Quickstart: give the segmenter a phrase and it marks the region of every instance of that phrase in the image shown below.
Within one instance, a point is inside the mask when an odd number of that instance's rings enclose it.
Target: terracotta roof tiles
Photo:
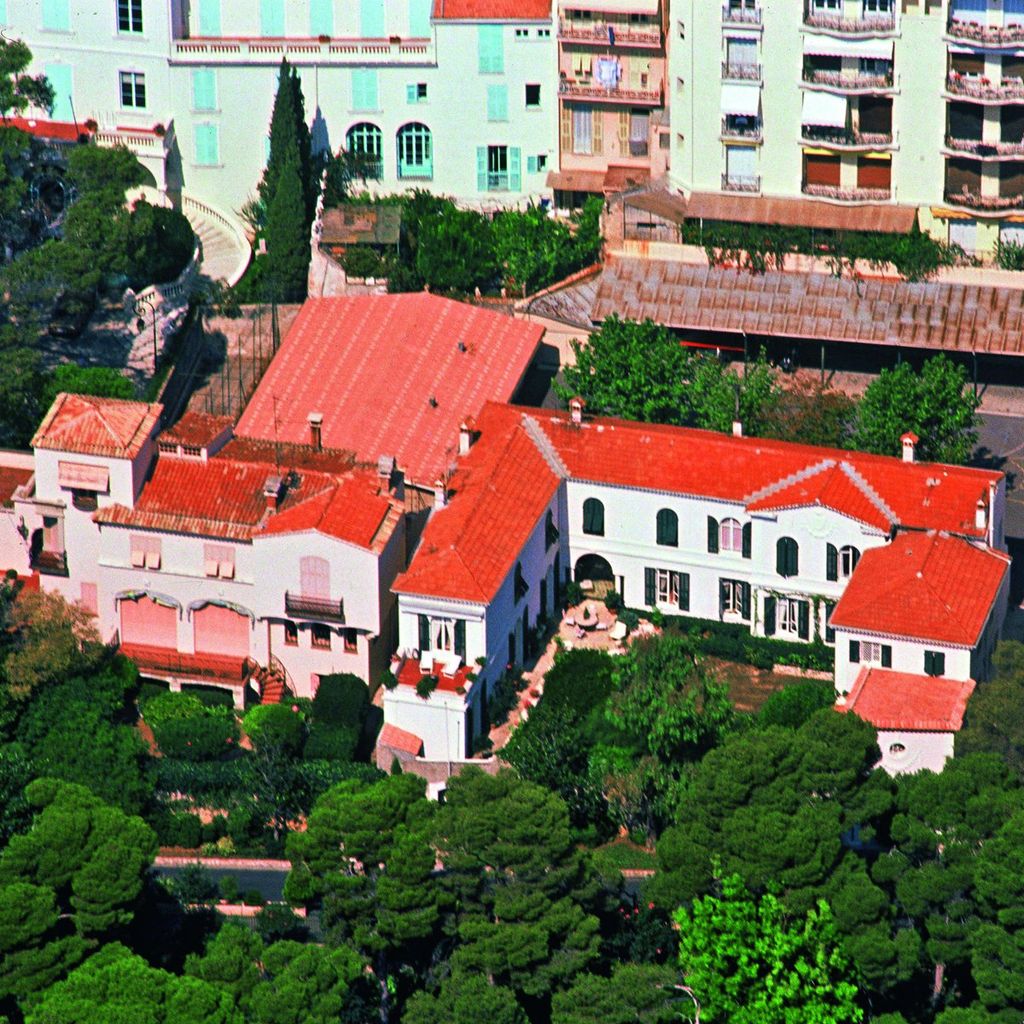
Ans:
[[[878,729],[904,731],[955,732],[961,729],[968,701],[975,688],[975,680],[963,681],[905,673],[873,667],[863,667],[854,686],[841,704],[837,705],[838,710],[855,714]]]
[[[434,0],[433,11],[433,19],[438,20],[523,21],[528,20],[550,20],[552,16],[552,7],[551,0]]]
[[[159,404],[72,394],[62,392],[56,397],[31,442],[31,447],[128,459],[132,459],[139,454],[158,423],[163,408]]]

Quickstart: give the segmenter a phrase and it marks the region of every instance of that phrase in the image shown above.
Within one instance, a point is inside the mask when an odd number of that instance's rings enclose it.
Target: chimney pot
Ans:
[[[273,512],[278,508],[282,486],[282,477],[275,475],[271,475],[266,479],[263,491],[266,503],[266,507],[268,511]]]
[[[448,497],[446,482],[442,479],[438,479],[435,483],[434,488],[434,508],[441,508],[446,506]]]
[[[983,498],[979,498],[976,505],[975,526],[978,530],[983,530],[987,527],[988,521],[988,508],[987,504]]]
[[[901,436],[902,452],[902,460],[906,463],[911,463],[915,462],[915,446],[919,439],[914,433],[908,431]]]
[[[743,437],[743,429],[742,422],[738,419],[733,421],[732,426],[732,433],[734,437]]]
[[[310,412],[307,417],[307,421],[310,429],[310,443],[316,451],[322,450],[322,434],[323,414],[319,412]]]
[[[583,412],[586,402],[582,397],[576,396],[569,400],[569,406],[571,417],[571,421],[575,424],[582,424]]]
[[[470,419],[466,419],[460,424],[459,441],[459,455],[466,455],[472,446],[474,439],[474,422]]]

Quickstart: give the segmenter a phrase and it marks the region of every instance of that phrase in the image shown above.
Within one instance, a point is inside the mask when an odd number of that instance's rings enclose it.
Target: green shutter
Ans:
[[[945,672],[945,652],[933,652],[933,657],[934,675],[939,676],[944,676]]]
[[[749,560],[752,556],[752,525],[749,521],[742,526],[742,557]]]
[[[766,636],[774,636],[776,629],[776,598],[770,596],[765,598],[764,613],[764,632]]]
[[[800,638],[806,640],[810,638],[810,623],[809,606],[806,601],[801,601],[798,606],[798,634]]]
[[[219,138],[217,126],[212,124],[196,124],[194,128],[195,154],[195,161],[198,165],[207,166],[214,166],[219,164]]]
[[[334,5],[333,0],[310,0],[309,16],[310,34],[314,38],[323,35],[332,36],[334,31]]]
[[[787,555],[788,569],[788,575],[792,577],[799,575],[799,550],[797,542],[791,538],[789,540]]]
[[[891,645],[882,644],[881,649],[881,664],[883,668],[891,668],[892,664],[892,649]]]
[[[723,620],[726,607],[726,599],[727,581],[720,579],[719,582],[719,618]]]
[[[507,87],[503,84],[487,85],[487,121],[508,121],[508,98]]]
[[[835,545],[827,544],[826,551],[826,578],[830,581],[838,581],[838,550]]]
[[[414,104],[418,102],[417,85],[416,83],[409,83],[406,88],[407,92],[407,103]]]
[[[825,641],[830,644],[835,644],[835,633],[830,623],[830,618],[835,606],[833,602],[825,602],[824,606],[825,622]]]
[[[192,73],[193,109],[199,111],[211,111],[217,109],[216,73],[214,69],[194,69]]]
[[[687,573],[678,573],[679,579],[678,593],[679,595],[678,606],[681,610],[688,611],[690,607],[690,575]]]
[[[430,20],[432,5],[432,0],[409,0],[409,35],[413,38],[424,38],[430,36]]]
[[[583,506],[583,532],[588,534],[602,536],[604,532],[604,505],[597,499],[588,497]]]
[[[849,661],[852,663],[860,663],[860,642],[855,640],[850,640],[849,645]]]
[[[532,155],[527,157],[527,173],[532,174],[537,173],[537,157]]]
[[[481,192],[487,191],[488,179],[488,169],[487,146],[479,146],[476,151],[477,169],[477,190]],[[588,518],[588,506],[584,505],[584,532],[589,532],[587,528]]]
[[[663,546],[678,546],[678,517],[671,509],[660,509],[656,516],[656,544]]]
[[[220,0],[199,0],[199,34],[204,37],[219,37],[221,33],[221,13]]]
[[[261,34],[265,37],[284,37],[285,30],[284,0],[260,0],[260,20]]]
[[[47,30],[54,31],[70,31],[70,21],[69,0],[42,0],[42,27]]]
[[[378,107],[378,81],[376,69],[354,68],[352,72],[352,106],[355,111],[376,111]]]
[[[54,103],[51,113],[52,120],[60,122],[74,122],[73,99],[73,71],[71,65],[59,64],[47,64],[44,68],[44,73],[54,91]]]
[[[454,625],[454,653],[459,656],[465,661],[466,657],[466,620],[456,619]]]
[[[7,4],[6,0],[0,0],[0,24],[4,25],[8,24],[8,19]]]
[[[479,25],[478,30],[478,69],[480,73],[500,73],[504,72],[503,47],[503,29],[501,25]]]
[[[749,621],[750,615],[751,589],[748,583],[742,583],[740,588],[741,602],[741,616],[745,621]]]
[[[649,567],[645,567],[644,573],[645,583],[645,605],[648,607],[654,607],[656,603],[657,592],[656,591],[656,569]]]
[[[385,11],[384,0],[360,0],[360,32],[362,37],[366,39],[376,39],[385,37]]]
[[[719,550],[719,523],[713,516],[707,516],[707,549],[708,553],[718,554]]]
[[[924,671],[926,675],[935,675],[934,668],[934,652],[925,649],[924,656]]]
[[[430,649],[430,626],[428,617],[422,614],[418,616],[418,641],[421,654]]]
[[[786,546],[785,544],[786,538],[778,538],[776,548],[776,573],[781,576],[786,576]]]
[[[522,187],[521,174],[521,151],[519,147],[509,147],[508,154],[509,180],[509,187],[510,191],[520,191]]]

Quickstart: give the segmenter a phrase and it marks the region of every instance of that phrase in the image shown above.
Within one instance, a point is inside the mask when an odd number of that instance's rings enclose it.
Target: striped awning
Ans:
[[[86,490],[98,492],[107,492],[109,487],[109,471],[107,467],[96,465],[59,461],[58,466],[58,482],[60,487],[79,490]]]

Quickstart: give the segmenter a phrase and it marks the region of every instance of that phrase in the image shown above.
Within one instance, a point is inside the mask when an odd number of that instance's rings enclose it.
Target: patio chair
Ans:
[[[609,637],[616,642],[620,642],[624,640],[628,634],[628,629],[625,623],[618,619],[609,631]]]

